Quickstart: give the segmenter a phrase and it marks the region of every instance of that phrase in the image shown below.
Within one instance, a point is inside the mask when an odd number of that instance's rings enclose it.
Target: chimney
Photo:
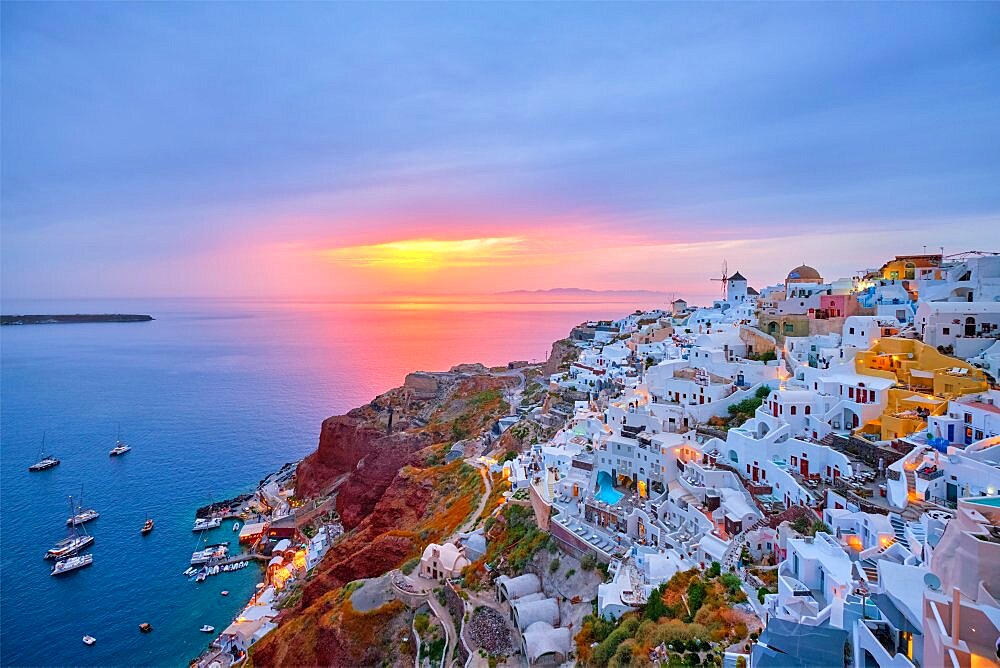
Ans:
[[[954,586],[953,590],[951,616],[951,640],[953,645],[957,645],[959,642],[959,629],[960,617],[961,595],[960,589]]]

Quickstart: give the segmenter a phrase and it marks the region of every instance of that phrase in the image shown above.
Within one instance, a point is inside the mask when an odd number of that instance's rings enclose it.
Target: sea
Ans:
[[[401,383],[413,370],[445,370],[463,361],[497,365],[512,360],[544,361],[553,342],[583,320],[618,317],[646,305],[629,302],[491,299],[354,301],[288,300],[96,300],[3,302],[3,313],[149,313],[152,322],[9,326],[0,328],[0,661],[4,665],[75,666],[161,665],[186,666],[214,637],[198,631],[206,623],[222,631],[251,597],[261,576],[257,565],[195,583],[182,576],[200,539],[191,529],[197,507],[255,489],[258,481],[288,462],[297,461],[315,449],[322,419],[344,412]],[[80,497],[101,516],[85,527],[95,537],[92,566],[54,578],[43,553],[66,534],[69,499]],[[28,473],[43,448],[60,459],[62,464],[46,472]],[[209,542],[238,541],[230,521],[208,535]],[[116,459],[108,456],[119,434],[134,450]],[[146,516],[156,520],[152,534],[139,535]],[[139,633],[139,623],[152,624],[152,633]],[[84,634],[97,638],[95,646],[83,645]]]

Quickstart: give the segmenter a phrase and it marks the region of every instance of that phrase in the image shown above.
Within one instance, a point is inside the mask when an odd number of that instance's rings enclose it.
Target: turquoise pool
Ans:
[[[1000,507],[1000,496],[993,496],[993,497],[970,499],[970,502],[975,503],[980,505],[984,505],[994,507]]]
[[[616,504],[624,495],[613,488],[613,482],[610,475],[604,471],[598,473],[598,489],[595,495],[597,499],[610,505]]]

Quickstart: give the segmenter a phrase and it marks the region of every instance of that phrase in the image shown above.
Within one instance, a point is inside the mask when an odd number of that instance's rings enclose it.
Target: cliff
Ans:
[[[444,456],[454,441],[478,437],[509,411],[503,391],[519,382],[517,375],[494,374],[481,365],[461,365],[447,372],[408,374],[405,384],[346,414],[324,420],[317,450],[299,463],[296,473],[296,494],[305,498],[325,494],[346,475],[337,492],[337,508],[347,533],[330,549],[304,586],[299,601],[280,615],[278,628],[254,646],[252,658],[255,666],[290,665],[352,666],[377,664],[381,658],[399,654],[396,630],[409,626],[401,622],[405,608],[388,606],[362,614],[353,610],[340,594],[348,583],[363,578],[379,576],[418,556],[427,542],[440,541],[452,534],[476,510],[485,490],[479,471],[460,460],[445,464]]]

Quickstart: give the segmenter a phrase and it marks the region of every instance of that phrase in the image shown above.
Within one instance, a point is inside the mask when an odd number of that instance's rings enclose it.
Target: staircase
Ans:
[[[864,572],[870,584],[878,584],[878,575],[877,562],[869,557],[859,562],[860,566]]]
[[[905,533],[905,523],[899,515],[894,514],[890,514],[889,517],[890,522],[897,541],[901,542],[905,544],[907,541]]]
[[[818,441],[818,444],[825,446],[832,447],[835,441],[837,436],[835,432],[831,432]]]
[[[916,475],[914,471],[904,468],[904,476],[906,481],[907,495],[907,502],[909,503],[911,499],[916,497]]]

